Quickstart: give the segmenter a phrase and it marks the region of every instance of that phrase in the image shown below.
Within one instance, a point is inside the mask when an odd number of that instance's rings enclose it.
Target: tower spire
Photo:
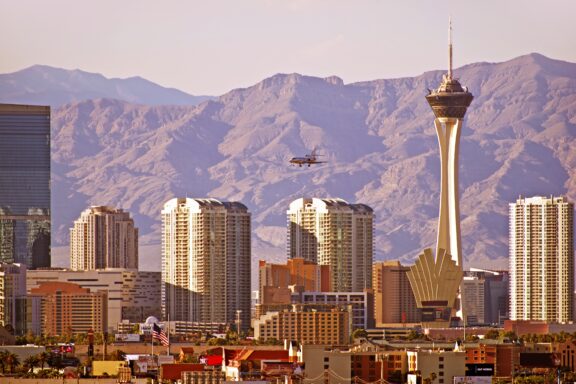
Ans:
[[[449,58],[448,75],[448,79],[452,80],[452,33],[451,16],[449,16],[449,41],[448,48]]]

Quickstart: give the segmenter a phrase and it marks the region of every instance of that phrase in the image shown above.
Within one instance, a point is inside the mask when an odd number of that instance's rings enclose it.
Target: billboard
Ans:
[[[466,376],[493,376],[494,374],[494,364],[486,363],[469,363],[467,364],[466,365]]]
[[[524,367],[545,368],[552,368],[560,366],[561,362],[560,355],[555,353],[540,353],[520,352],[520,365]]]
[[[118,342],[140,342],[140,335],[138,334],[115,334],[115,341]]]

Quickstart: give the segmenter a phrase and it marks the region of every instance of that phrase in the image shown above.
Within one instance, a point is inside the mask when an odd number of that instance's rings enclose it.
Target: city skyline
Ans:
[[[109,77],[141,76],[168,87],[174,87],[196,95],[220,95],[232,89],[244,87],[277,73],[299,73],[318,77],[339,76],[347,83],[377,79],[416,76],[428,71],[447,67],[444,58],[435,54],[435,48],[446,41],[444,29],[435,27],[444,24],[451,14],[454,23],[455,44],[461,46],[455,67],[480,61],[499,62],[536,51],[560,60],[576,62],[576,52],[571,44],[576,28],[570,16],[576,12],[576,3],[561,0],[547,7],[536,1],[463,3],[453,0],[432,3],[421,0],[408,4],[392,4],[369,0],[360,6],[342,1],[309,1],[305,0],[278,2],[267,0],[200,2],[174,1],[168,6],[150,1],[102,2],[92,5],[89,13],[84,5],[68,0],[47,3],[3,1],[0,19],[0,34],[11,37],[0,42],[0,47],[6,57],[0,65],[0,73],[12,72],[37,64],[101,73]]]
[[[539,8],[535,0],[465,4],[452,0],[390,5],[377,0],[364,0],[360,6],[341,0],[264,0],[154,3],[150,0],[110,1],[81,6],[70,0],[55,0],[49,5],[23,0],[0,14],[0,48],[9,53],[0,70],[36,59],[74,65],[104,66],[107,75],[132,70],[169,86],[174,80],[199,98],[134,77],[123,80],[42,65],[0,77],[0,361],[2,376],[72,378],[91,376],[125,383],[149,381],[194,383],[219,376],[231,380],[392,383],[403,384],[488,383],[494,379],[534,381],[530,374],[556,375],[558,383],[576,380],[576,348],[574,201],[576,197],[576,58],[568,42],[576,30],[571,18],[576,6],[565,1]],[[231,82],[250,85],[211,99],[187,87],[217,89]],[[322,160],[298,167],[293,160],[307,153]],[[57,254],[66,249],[68,266],[60,269]],[[496,63],[484,61],[512,54]],[[378,79],[353,83],[364,76]],[[537,53],[521,52],[535,46]]]
[[[302,192],[311,180],[314,184],[314,189],[318,190],[317,180],[322,180],[322,178],[298,177],[300,178],[291,180],[301,186],[300,191],[291,191],[287,194],[274,202],[270,201],[271,193],[265,193],[264,196],[269,196],[263,200],[259,198],[263,193],[259,191],[254,191],[252,196],[250,191],[246,190],[241,190],[236,192],[232,192],[231,188],[227,188],[217,185],[220,181],[230,177],[230,175],[223,175],[241,164],[223,164],[217,166],[213,163],[204,164],[201,160],[205,159],[210,160],[215,157],[207,156],[201,158],[200,162],[196,159],[193,164],[196,168],[196,173],[203,167],[210,176],[202,178],[202,183],[195,184],[207,186],[206,190],[198,191],[196,186],[191,187],[190,180],[194,180],[193,175],[189,175],[179,174],[179,168],[172,172],[168,172],[168,176],[172,178],[171,186],[176,186],[176,190],[166,191],[172,196],[184,195],[183,193],[199,197],[213,197],[221,199],[230,199],[234,193],[238,194],[239,200],[243,201],[252,209],[256,204],[259,211],[256,216],[258,221],[255,226],[256,244],[274,248],[270,254],[275,258],[279,254],[280,246],[280,242],[274,240],[274,234],[278,229],[271,219],[273,207],[284,203],[286,199],[293,198],[298,196],[306,196]],[[421,217],[413,214],[422,211],[427,215],[431,216],[429,208],[429,202],[422,201],[423,207],[414,208],[415,212],[407,212],[403,214],[402,221],[398,220],[391,220],[385,217],[390,211],[390,203],[384,202],[398,200],[398,196],[383,195],[378,197],[381,202],[379,206],[375,206],[375,212],[384,212],[384,216],[378,217],[375,227],[376,238],[375,247],[375,260],[400,258],[407,262],[407,258],[413,258],[417,253],[417,248],[430,244],[428,223],[422,223]],[[88,205],[84,200],[83,207],[92,204],[112,204],[133,211],[137,220],[145,219],[142,230],[143,247],[148,247],[149,252],[144,252],[145,259],[150,260],[149,255],[158,250],[159,244],[158,223],[157,219],[149,217],[149,212],[154,205],[158,206],[158,201],[149,201],[143,200],[150,198],[137,196],[143,190],[141,185],[138,185],[138,182],[132,183],[133,187],[130,195],[135,192],[134,199],[124,200],[124,197],[119,195],[119,191],[108,189],[104,186],[101,190],[104,190],[108,196],[99,196],[100,190],[91,186],[87,180],[75,180],[82,171],[73,171],[72,169],[64,175],[63,171],[69,168],[63,167],[56,167],[54,180],[58,183],[64,181],[73,194],[79,195],[82,193],[88,201]],[[384,131],[397,126],[400,119],[404,118],[405,120],[409,113],[417,113],[417,117],[424,116],[424,114],[417,110],[417,106],[411,100],[402,100],[402,105],[410,106],[411,111],[407,111],[406,116],[391,114],[392,116],[375,122],[375,124],[372,116],[358,116],[366,119],[360,122],[365,124],[370,135],[374,134],[375,130],[382,130],[376,136],[389,136],[381,141],[383,145],[379,148],[376,148],[375,143],[358,143],[364,151],[359,151],[354,148],[349,153],[348,148],[335,148],[334,144],[326,134],[322,133],[314,133],[314,135],[301,135],[301,139],[302,143],[299,143],[299,148],[295,149],[293,145],[289,149],[285,146],[292,137],[273,150],[279,149],[279,152],[283,154],[297,155],[302,151],[306,150],[305,146],[324,142],[329,143],[324,150],[330,157],[329,168],[336,170],[333,166],[342,167],[346,163],[350,163],[350,158],[356,161],[356,167],[360,164],[364,163],[366,158],[370,157],[374,158],[375,154],[394,150],[401,143],[387,143],[394,135]],[[492,221],[492,217],[489,221],[486,217],[478,218],[479,212],[471,213],[464,211],[465,216],[469,215],[467,224],[463,226],[463,236],[469,236],[470,231],[480,228],[482,228],[482,232],[476,232],[484,239],[490,237],[496,239],[496,244],[492,243],[487,243],[482,245],[486,249],[477,249],[476,242],[469,239],[463,239],[464,246],[475,249],[464,249],[464,254],[474,255],[491,262],[497,258],[500,259],[493,262],[501,266],[504,262],[504,254],[502,250],[504,243],[504,233],[502,230],[498,236],[494,237],[494,233],[482,233],[485,232],[494,232],[498,226],[488,228],[487,223]],[[236,157],[234,152],[242,147],[243,154],[246,160],[260,162],[264,160],[277,160],[278,154],[275,159],[266,158],[270,155],[270,148],[263,149],[255,147],[261,144],[270,144],[262,142],[270,139],[263,138],[262,134],[269,134],[263,132],[255,134],[250,133],[230,134],[226,136],[231,138],[235,136],[239,137],[243,135],[253,138],[253,143],[244,140],[233,144],[237,146],[236,150],[230,151],[230,143],[218,143],[218,155],[222,155],[226,160],[230,159],[234,161],[243,161]],[[361,201],[363,193],[367,195],[371,193],[383,191],[387,187],[383,184],[378,188],[373,188],[373,190],[358,187],[354,190],[348,190],[343,193],[339,192],[335,192],[328,186],[322,184],[323,191],[316,192],[318,196],[338,196],[350,201]],[[460,58],[475,44],[472,40],[471,42],[461,38],[467,36],[460,33],[472,26],[464,20],[464,24],[460,22],[456,13],[453,16],[454,21],[455,39],[458,53],[456,63],[457,65]],[[559,195],[569,195],[574,193],[568,187],[570,184],[562,176],[557,180],[551,180],[548,184],[551,190],[529,187],[535,191],[532,191],[519,188],[519,193],[528,194],[539,194],[552,193]],[[469,78],[472,73],[480,76],[472,80],[467,80],[465,84],[471,84],[471,87],[475,87],[474,94],[476,94],[478,88],[485,89],[486,74],[478,74],[480,67],[491,66],[484,63],[477,63],[457,71],[456,77],[464,76]],[[248,166],[246,161],[244,160],[241,165],[243,167],[246,174],[254,172],[257,179],[250,181],[256,188],[273,189],[264,184],[269,180],[258,180],[261,175],[268,175],[279,171],[276,166],[274,170],[260,171],[260,165],[256,166],[252,165]],[[258,87],[263,88],[265,84],[284,83],[287,85],[291,82],[297,84],[309,81],[315,81],[315,79],[301,78],[297,76],[290,75],[286,76],[275,76],[264,80],[259,84],[254,85],[252,88]],[[62,219],[57,217],[58,224],[54,232],[55,244],[56,248],[67,244],[67,238],[63,238],[62,233]],[[373,95],[377,112],[380,108],[390,114],[390,105],[384,105],[387,97],[375,90]],[[313,119],[307,119],[303,116],[298,121],[294,121],[294,126],[300,125],[303,129],[308,130],[308,124],[310,124],[312,129],[316,129],[316,121]],[[542,58],[537,55],[529,55],[522,58],[523,63],[521,65],[525,66],[527,61],[533,61],[539,65],[547,64],[546,58]],[[382,170],[383,176],[390,176],[388,170],[401,163],[401,161],[396,162],[389,161],[382,164],[378,164]],[[400,139],[406,142],[406,153],[424,151],[416,145],[411,144],[412,137],[407,139],[405,137]],[[61,135],[56,134],[54,142],[54,151],[60,152],[70,144],[62,143]],[[430,78],[436,76],[429,73],[430,76],[420,76],[416,78],[411,78],[406,80],[416,82],[409,85],[411,87],[416,84],[425,79],[426,85],[430,85]],[[59,193],[57,196],[68,196],[70,201],[70,206],[78,206],[79,200],[73,195],[67,194],[67,190],[63,194]],[[489,115],[480,110],[485,107],[494,107],[498,108],[500,106],[491,106],[487,103],[480,106],[477,111],[474,106],[470,113],[475,114]],[[54,119],[57,131],[62,126],[64,118],[59,110],[58,116]],[[446,32],[445,28],[438,28],[438,32],[439,36],[443,35],[438,46],[442,46],[446,38]],[[475,182],[482,183],[483,180],[474,180],[470,181],[470,175],[467,181],[464,177],[464,188],[472,187]],[[352,131],[352,125],[359,123],[356,117],[349,122],[342,122],[342,125],[346,127]],[[338,189],[344,175],[340,172],[342,174],[336,174],[335,182],[332,184]],[[248,183],[244,181],[236,179],[227,185],[229,186],[233,184],[239,188]],[[501,207],[503,200],[508,201],[512,198],[501,193],[498,197],[498,203]],[[463,190],[463,199],[473,199],[476,194]],[[59,215],[69,207],[62,208],[62,201],[57,201],[57,207],[56,211]],[[329,128],[334,129],[334,122],[327,122],[324,124],[319,124],[320,128],[324,129]],[[484,127],[480,126],[476,122],[476,125],[470,125],[471,129],[481,134]],[[349,182],[357,183],[361,176],[353,175],[359,171],[350,174]],[[112,121],[108,121],[95,124],[106,127],[106,125],[114,126],[118,123]],[[262,116],[255,120],[264,122],[268,119],[277,119],[273,116]],[[115,165],[115,169],[121,170],[123,159],[119,157]],[[151,158],[155,157],[160,162],[163,158],[162,154],[151,154],[145,157]],[[97,175],[93,179],[109,176],[112,178],[116,176],[107,170],[106,175]],[[137,147],[142,157],[141,143],[134,141],[133,150]],[[415,234],[416,228],[410,228],[408,227],[424,226],[424,230],[419,234]],[[333,85],[339,85],[339,79],[328,79],[327,82]],[[300,4],[299,13],[306,13],[306,4]],[[113,139],[109,146],[113,147],[122,140]],[[427,65],[427,59],[423,60],[414,60],[421,65]],[[432,184],[428,190],[423,193],[436,193]],[[72,160],[70,163],[72,167],[77,167],[80,163]],[[445,55],[433,55],[438,56],[438,60],[445,62]],[[202,129],[213,129],[213,126],[205,125],[203,121]],[[468,202],[464,201],[462,210],[472,205]],[[158,187],[162,188],[162,186],[151,185],[150,190],[156,191]],[[486,95],[479,94],[479,96],[485,100],[490,91],[486,90]],[[71,146],[80,148],[83,144],[74,142]],[[62,156],[55,156],[55,163],[61,162]],[[410,223],[411,217],[417,217],[418,223]],[[144,269],[156,268],[145,262]],[[90,125],[90,122],[79,122],[76,127],[82,126],[84,124]],[[108,153],[108,159],[120,156],[119,155]],[[231,132],[237,127],[226,121],[225,124],[230,124]],[[486,148],[481,143],[482,149],[477,151],[471,152],[478,154]],[[425,150],[429,143],[422,139],[422,142]],[[500,208],[498,215],[503,216],[505,211]],[[166,134],[162,138],[168,145],[170,139],[166,139]],[[215,175],[219,172],[213,172],[218,168],[223,172],[219,175]],[[513,65],[506,62],[499,65],[502,67],[509,65]],[[266,106],[266,109],[273,111],[274,106]],[[182,155],[171,154],[169,156],[176,158]],[[263,156],[254,156],[255,152],[260,152]],[[131,176],[129,171],[126,181],[129,182]],[[262,211],[267,211],[267,218],[262,215]],[[153,164],[152,167],[157,168],[162,168],[157,164]],[[258,253],[260,256],[263,252],[256,247]],[[476,175],[481,175],[484,173],[481,169]],[[316,136],[316,138],[312,137],[312,141],[307,137],[302,136]],[[311,6],[310,11],[313,12],[316,6]],[[536,121],[533,116],[528,123]],[[414,128],[418,129],[420,127],[413,125],[409,128]],[[288,128],[292,122],[283,125]],[[558,65],[554,59],[554,63],[550,63],[550,65]],[[437,67],[440,68],[445,67],[445,63]],[[302,114],[302,111],[295,110],[296,113]],[[149,165],[140,168],[149,169]],[[152,194],[157,196],[161,193],[157,192]],[[325,172],[326,165],[320,172]],[[307,95],[297,95],[294,97],[301,97]],[[206,117],[211,118],[211,116],[202,116],[202,119]],[[324,58],[320,61],[325,61],[329,58]],[[102,117],[108,115],[102,112]],[[351,137],[356,137],[351,131]],[[391,158],[397,158],[393,153]],[[501,13],[495,17],[502,17]],[[414,49],[414,51],[421,51],[421,49]],[[97,112],[91,116],[98,116]],[[271,131],[278,127],[271,127]],[[495,213],[494,209],[489,215]],[[546,122],[546,127],[551,123]],[[145,8],[139,12],[145,12]],[[385,82],[386,86],[388,86],[389,82]],[[247,93],[245,89],[241,93]],[[279,117],[277,121],[283,121]],[[74,152],[68,154],[74,156]],[[125,188],[123,195],[127,193]],[[64,215],[70,215],[66,211]],[[540,128],[535,125],[534,129]],[[273,185],[274,189],[279,186]],[[508,12],[506,8],[503,13]],[[417,87],[414,93],[418,92]],[[243,173],[236,173],[237,176]],[[477,228],[470,228],[471,225]],[[392,236],[387,237],[391,232]],[[414,44],[414,48],[419,47]],[[225,100],[229,100],[233,95]],[[491,125],[487,121],[486,125]],[[486,154],[486,156],[491,156],[491,154]],[[259,171],[254,171],[255,167]],[[203,182],[208,180],[208,184]],[[66,223],[66,228],[70,225]],[[400,227],[400,231],[395,230]],[[59,249],[57,254],[61,254]],[[398,95],[399,99],[403,96]],[[505,115],[504,111],[500,114]],[[430,134],[427,130],[426,135]],[[516,59],[511,61],[515,63]],[[164,199],[169,198],[166,195]],[[58,197],[57,199],[62,199],[62,197]],[[162,116],[158,120],[162,120]],[[397,127],[403,129],[405,127]],[[58,185],[55,189],[59,189]],[[79,191],[83,188],[83,192]],[[545,123],[540,123],[544,126]],[[542,52],[546,53],[544,49]],[[124,177],[125,173],[121,176]]]

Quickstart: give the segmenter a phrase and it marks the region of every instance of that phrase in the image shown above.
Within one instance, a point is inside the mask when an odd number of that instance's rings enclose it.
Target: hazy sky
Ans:
[[[176,1],[164,0],[102,0],[94,1],[72,0],[0,0],[0,73],[12,72],[34,64],[42,64],[101,73],[108,77],[127,77],[138,75],[165,86],[175,87],[193,94],[219,95],[235,88],[249,86],[278,72],[322,76],[337,75],[347,82],[417,75],[429,70],[446,68],[447,15],[452,15],[455,47],[455,66],[480,61],[503,61],[534,51],[553,58],[576,62],[576,0],[235,0]]]

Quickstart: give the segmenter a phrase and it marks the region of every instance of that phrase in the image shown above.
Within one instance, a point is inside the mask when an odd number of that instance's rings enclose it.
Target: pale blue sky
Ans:
[[[12,72],[34,64],[42,64],[101,73],[108,77],[126,77],[138,75],[165,86],[175,87],[193,94],[220,95],[234,88],[249,86],[278,72],[322,76],[337,75],[347,82],[419,75],[425,71],[446,68],[447,18],[452,14],[455,49],[455,66],[480,61],[498,62],[532,52],[538,52],[553,58],[576,62],[576,0],[244,0],[169,1],[129,0],[103,0],[93,1],[71,0],[0,0],[0,73]]]

